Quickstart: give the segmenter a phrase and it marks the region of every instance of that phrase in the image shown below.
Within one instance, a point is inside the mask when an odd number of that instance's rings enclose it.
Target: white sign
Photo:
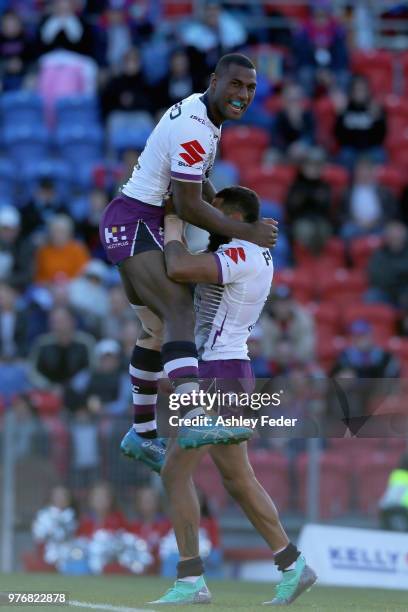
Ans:
[[[317,573],[319,584],[342,586],[371,587],[408,590],[408,534],[374,530],[316,525],[306,525],[302,530],[298,544],[299,549],[306,558],[307,562]]]

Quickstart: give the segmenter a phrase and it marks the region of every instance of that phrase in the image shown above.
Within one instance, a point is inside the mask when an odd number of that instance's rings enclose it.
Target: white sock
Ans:
[[[183,581],[190,583],[194,583],[202,576],[188,576],[178,580]]]
[[[284,571],[289,571],[295,569],[296,565],[296,561],[294,562],[289,566],[287,567],[282,571],[286,572]]]

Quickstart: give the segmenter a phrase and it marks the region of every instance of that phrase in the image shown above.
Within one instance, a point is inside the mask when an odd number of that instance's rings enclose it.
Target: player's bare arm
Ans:
[[[219,283],[219,275],[218,268],[215,257],[212,253],[204,253],[193,255],[187,250],[182,241],[183,227],[183,221],[173,214],[165,216],[165,225],[164,252],[167,274],[169,278],[177,282],[186,283],[194,282]]]
[[[216,195],[216,190],[214,186],[210,180],[208,180],[202,183],[202,199],[211,204],[212,204],[214,199]]]
[[[202,185],[196,182],[182,181],[172,179],[172,188],[173,202],[178,216],[183,220],[215,234],[246,240],[267,248],[271,248],[275,245],[277,237],[277,223],[273,220],[261,220],[254,223],[247,223],[228,217],[202,199]]]

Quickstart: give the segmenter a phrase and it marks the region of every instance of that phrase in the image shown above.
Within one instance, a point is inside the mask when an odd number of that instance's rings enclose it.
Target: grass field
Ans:
[[[170,581],[157,578],[145,578],[122,576],[86,577],[67,577],[56,575],[34,574],[19,574],[5,575],[0,574],[0,591],[55,592],[66,592],[71,602],[70,610],[90,610],[116,612],[138,612],[159,609],[145,603],[159,597],[170,585]],[[340,612],[349,610],[361,612],[380,612],[408,611],[408,592],[379,590],[315,587],[291,606],[292,610],[310,612]],[[205,610],[217,612],[236,610],[241,612],[261,611],[261,602],[271,599],[273,594],[273,587],[265,583],[251,583],[232,581],[212,581],[208,582],[213,595],[213,604],[206,606]],[[50,605],[46,606],[18,606],[2,605],[0,611],[34,610],[36,612],[62,612],[67,607]],[[182,606],[183,612],[192,609],[197,610],[197,606]],[[171,611],[179,608],[166,605],[163,609]]]

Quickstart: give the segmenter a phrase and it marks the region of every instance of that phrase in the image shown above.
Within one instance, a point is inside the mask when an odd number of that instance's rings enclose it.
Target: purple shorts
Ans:
[[[226,393],[229,391],[237,393],[242,392],[251,393],[255,385],[254,375],[250,361],[246,359],[218,359],[213,361],[200,361],[198,365],[198,370],[200,378],[204,380],[217,378],[217,387]]]
[[[120,194],[112,200],[105,210],[101,218],[99,226],[100,239],[108,259],[113,264],[118,264],[125,259],[143,251],[156,250],[163,250],[163,230],[164,208],[146,204],[123,194]]]

